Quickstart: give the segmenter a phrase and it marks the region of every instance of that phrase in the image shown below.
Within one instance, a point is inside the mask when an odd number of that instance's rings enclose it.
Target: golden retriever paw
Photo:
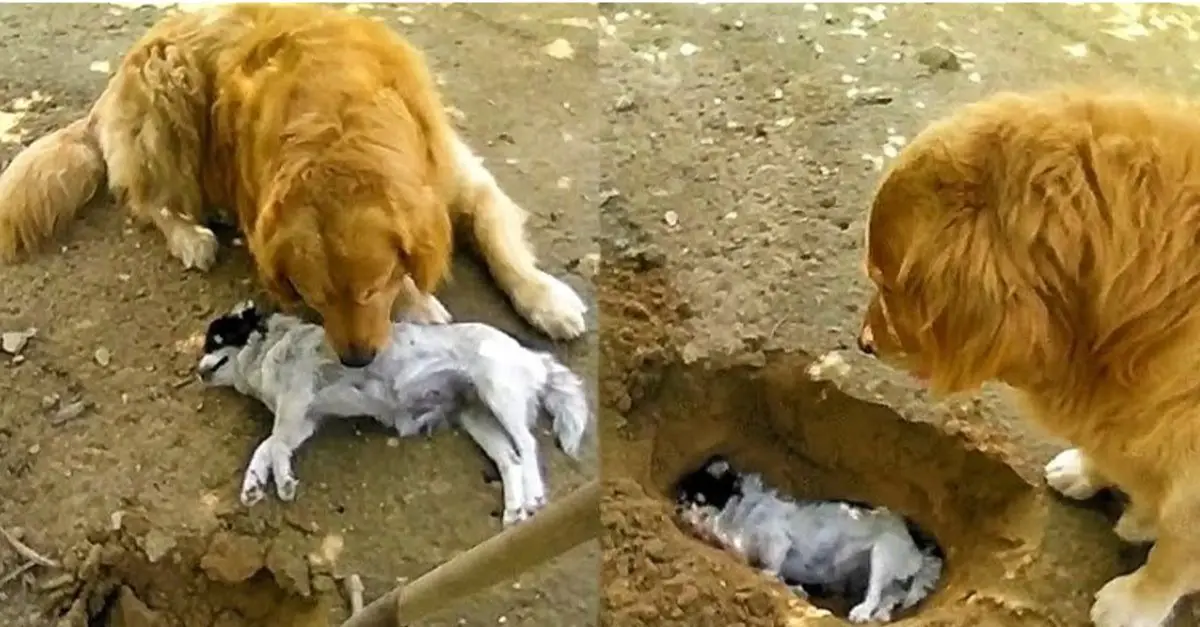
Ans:
[[[1088,463],[1080,449],[1072,448],[1061,452],[1046,465],[1044,471],[1047,484],[1062,495],[1075,500],[1084,500],[1090,498],[1105,487],[1104,483],[1089,470]]]
[[[1144,598],[1138,594],[1139,572],[1112,579],[1097,592],[1090,616],[1094,627],[1159,627],[1165,623],[1172,613],[1174,602],[1164,603]]]
[[[586,331],[585,315],[587,307],[575,291],[564,282],[544,272],[539,272],[537,276],[516,289],[511,295],[515,308],[526,320],[551,338],[562,340],[578,338]]]
[[[169,253],[183,263],[185,269],[209,270],[215,262],[219,244],[214,232],[204,226],[194,225],[182,225],[172,230],[168,240]]]
[[[399,319],[410,323],[427,325],[448,324],[453,321],[450,313],[440,302],[436,297],[430,294],[419,294],[414,297],[413,304],[400,312]]]
[[[1132,544],[1140,544],[1154,542],[1157,536],[1157,530],[1155,525],[1136,513],[1132,506],[1127,506],[1125,511],[1118,520],[1113,529],[1114,533],[1123,541]]]

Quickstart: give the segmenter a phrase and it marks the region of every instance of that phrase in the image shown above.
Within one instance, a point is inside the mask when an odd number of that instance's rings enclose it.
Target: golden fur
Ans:
[[[583,333],[583,304],[569,287],[540,271],[523,231],[524,212],[507,197],[450,126],[422,55],[386,26],[342,11],[313,5],[234,5],[168,17],[151,28],[134,46],[86,118],[35,142],[18,156],[0,178],[0,261],[13,262],[39,247],[93,195],[106,173],[110,190],[140,220],[155,225],[165,236],[171,253],[189,267],[207,271],[216,258],[217,241],[204,222],[222,217],[234,218],[245,234],[265,287],[283,304],[305,303],[321,315],[331,345],[346,363],[363,364],[388,342],[391,318],[400,312],[427,322],[445,322],[449,316],[430,295],[445,277],[452,252],[452,218],[462,224],[518,310],[545,333],[566,339]]]
[[[995,378],[1019,390],[1033,420],[1076,446],[1047,466],[1047,482],[1071,497],[1084,498],[1103,487],[1118,486],[1132,501],[1115,531],[1130,542],[1158,538],[1146,565],[1131,575],[1112,580],[1097,595],[1091,618],[1098,627],[1151,627],[1161,624],[1181,596],[1200,590],[1200,126],[1200,110],[1189,102],[1153,95],[1066,89],[1029,94],[1000,94],[964,108],[922,132],[888,170],[875,197],[867,230],[867,270],[877,289],[865,316],[859,346],[918,374],[937,393],[954,393]]]

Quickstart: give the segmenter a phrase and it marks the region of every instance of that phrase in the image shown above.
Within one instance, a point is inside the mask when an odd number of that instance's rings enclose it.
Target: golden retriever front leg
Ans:
[[[1145,564],[1133,573],[1112,579],[1098,591],[1091,612],[1091,618],[1095,627],[1159,627],[1165,624],[1177,603],[1183,596],[1200,591],[1200,535],[1196,531],[1200,518],[1200,492],[1193,486],[1175,485],[1177,493],[1164,504],[1158,527],[1158,537]],[[1137,495],[1131,495],[1137,503]]]
[[[394,302],[392,313],[392,319],[418,324],[447,324],[453,321],[450,313],[434,295],[421,292],[411,277],[405,276],[402,281],[400,293]]]
[[[486,262],[491,274],[503,291],[508,295],[516,310],[529,322],[547,335],[556,339],[574,339],[586,331],[584,315],[587,309],[581,298],[565,283],[539,269],[533,249],[524,232],[525,212],[500,187],[494,177],[460,138],[455,135],[452,139],[457,193],[453,208],[472,234],[476,246]]]
[[[208,115],[207,80],[199,66],[182,48],[163,40],[152,40],[131,51],[97,103],[94,110],[98,139],[107,165],[110,189],[140,223],[153,223],[166,239],[170,253],[187,267],[207,271],[215,261],[218,243],[214,233],[203,225],[204,203],[200,171]]]

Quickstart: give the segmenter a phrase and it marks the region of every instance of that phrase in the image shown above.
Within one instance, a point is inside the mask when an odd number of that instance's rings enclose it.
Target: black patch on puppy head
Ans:
[[[684,506],[693,505],[723,508],[730,499],[741,494],[741,477],[724,456],[714,454],[699,469],[687,474],[678,481],[676,488],[676,499],[678,504]]]
[[[205,354],[230,346],[239,347],[243,346],[248,342],[250,335],[256,331],[265,331],[266,316],[252,303],[233,312],[214,319],[209,325],[206,331],[203,350]]]

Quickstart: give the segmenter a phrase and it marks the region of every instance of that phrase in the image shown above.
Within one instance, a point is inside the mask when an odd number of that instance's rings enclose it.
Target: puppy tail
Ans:
[[[925,550],[922,554],[922,561],[921,565],[913,576],[901,609],[907,609],[916,605],[929,595],[936,586],[941,577],[943,566],[943,559]]]
[[[553,357],[545,354],[544,358],[549,373],[547,381],[542,393],[542,404],[552,419],[553,431],[562,450],[571,457],[576,457],[590,420],[590,408],[582,380]]]
[[[63,225],[72,220],[96,193],[103,181],[106,169],[102,151],[92,130],[89,118],[83,118],[38,139],[20,152],[0,175],[0,263],[11,263],[38,249],[54,236]]]

